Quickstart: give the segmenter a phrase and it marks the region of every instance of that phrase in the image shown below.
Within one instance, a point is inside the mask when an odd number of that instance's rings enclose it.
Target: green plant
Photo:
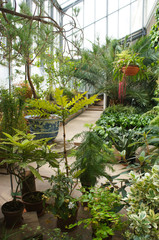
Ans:
[[[1,100],[0,107],[2,114],[1,130],[2,132],[6,132],[12,135],[15,133],[14,129],[12,128],[16,128],[20,130],[25,130],[25,132],[27,128],[25,118],[24,120],[24,115],[23,110],[24,112],[25,102],[23,96],[19,95],[17,96],[14,91],[13,94],[10,94],[8,90],[2,90],[1,93]]]
[[[141,79],[147,77],[146,72],[146,67],[143,62],[144,58],[143,57],[139,57],[137,53],[135,53],[130,50],[123,50],[123,51],[117,54],[114,63],[114,78],[119,78],[119,80],[122,80],[124,73],[122,71],[122,67],[126,67],[126,68],[130,65],[135,65],[139,67],[139,71],[135,77],[139,75]]]
[[[110,127],[121,127],[126,130],[136,128],[134,129],[138,130],[142,129],[148,125],[149,125],[150,121],[153,120],[153,119],[155,115],[152,113],[148,115],[144,115],[137,113],[130,112],[131,110],[131,108],[130,107],[130,111],[125,111],[123,107],[123,111],[121,107],[121,111],[115,111],[118,106],[116,107],[113,112],[113,108],[112,106],[109,111],[109,106],[105,111],[104,111],[100,118],[96,123],[97,125],[102,127],[106,130]],[[120,109],[120,104],[119,107]],[[129,107],[124,107],[127,108]]]
[[[31,78],[35,86],[36,86],[37,96],[39,99],[41,97],[43,92],[41,86],[41,85],[44,81],[44,76],[40,76],[37,74],[34,75],[33,74]]]
[[[159,29],[159,3],[158,3],[156,8],[156,12],[155,16],[156,22],[152,27],[150,32],[151,40],[151,47],[154,48],[155,48],[156,52],[159,47],[159,33],[158,35]]]
[[[121,196],[116,192],[111,192],[111,190],[107,187],[98,187],[94,188],[90,188],[89,192],[85,191],[85,193],[81,196],[80,201],[83,203],[87,203],[87,207],[90,212],[90,217],[85,219],[80,220],[76,223],[70,226],[70,228],[77,225],[84,224],[84,228],[86,228],[90,226],[92,226],[93,232],[95,236],[93,239],[96,240],[100,240],[105,238],[109,236],[110,235],[114,235],[114,232],[118,229],[120,229],[122,225],[121,220],[121,216],[122,216],[119,212],[123,206],[122,207],[121,200]]]
[[[139,138],[138,133],[138,132],[132,129],[128,130],[129,131],[125,131],[121,129],[120,129],[121,131],[119,135],[119,130],[116,134],[113,130],[110,129],[108,132],[108,137],[112,143],[120,153],[121,155],[121,161],[125,162],[126,163],[134,163],[136,158],[135,153],[136,149],[139,147],[139,143],[134,145],[132,144],[131,146],[131,143],[133,143]]]
[[[150,126],[146,130],[148,131],[143,132],[140,136],[139,134],[139,138],[137,142],[134,141],[133,143],[128,146],[130,147],[134,147],[132,146],[140,144],[140,149],[139,155],[137,152],[136,156],[137,160],[138,160],[133,167],[134,167],[136,171],[140,173],[144,173],[148,171],[151,171],[152,167],[153,166],[158,164],[159,162],[159,137],[158,139],[159,132],[159,128]]]
[[[98,100],[96,95],[92,96],[88,99],[89,98],[85,97],[86,91],[85,93],[76,95],[70,102],[67,96],[63,95],[63,89],[61,90],[57,88],[55,91],[54,96],[55,102],[53,103],[48,102],[50,101],[41,100],[41,99],[29,101],[29,106],[35,109],[30,110],[30,112],[33,116],[34,115],[42,117],[50,116],[52,112],[57,114],[57,115],[61,117],[62,121],[63,131],[63,140],[64,154],[66,173],[68,177],[69,174],[69,169],[67,157],[66,144],[66,129],[65,131],[66,120],[70,115],[75,113],[86,106],[87,105],[91,104]]]
[[[150,239],[154,240],[158,239],[159,235],[159,215],[158,211],[159,207],[159,166],[155,165],[152,169],[152,171],[148,172],[141,176],[131,172],[131,181],[132,185],[130,188],[130,192],[128,193],[127,202],[129,206],[127,209],[127,213],[130,223],[129,228],[130,230],[126,232],[126,235],[127,239],[134,240],[138,239],[141,240]]]
[[[116,162],[115,161],[114,155],[113,153],[113,149],[108,148],[108,147],[104,142],[97,134],[94,130],[93,126],[91,125],[86,126],[89,127],[89,131],[82,132],[81,134],[77,134],[74,138],[81,136],[82,136],[82,141],[80,145],[74,153],[74,154],[76,158],[75,162],[73,163],[71,167],[71,171],[76,171],[80,170],[79,176],[78,176],[83,187],[89,188],[95,185],[99,177],[103,176],[109,179],[110,179],[109,173],[108,175],[105,170],[106,166],[113,171],[112,164]]]
[[[53,213],[56,217],[66,220],[72,216],[73,216],[76,214],[77,210],[77,205],[76,201],[71,195],[73,189],[73,185],[74,183],[71,177],[66,177],[65,174],[59,171],[58,172],[56,176],[52,176],[49,178],[49,182],[51,185],[53,187],[45,191],[43,198],[44,198],[44,203],[46,203],[48,199],[53,198],[54,198],[54,204],[49,204],[47,207],[48,210]]]
[[[2,138],[0,144],[0,150],[1,154],[4,158],[5,159],[0,162],[0,165],[3,165],[4,163],[8,164],[8,169],[9,173],[14,175],[16,178],[17,182],[16,193],[18,188],[26,178],[25,171],[26,173],[26,169],[28,169],[32,172],[34,176],[41,180],[43,180],[42,179],[37,169],[43,165],[47,163],[49,163],[50,166],[54,168],[58,167],[58,163],[56,159],[58,155],[54,152],[50,150],[52,146],[48,146],[45,139],[37,140],[33,139],[36,137],[32,134],[26,134],[23,132],[16,129],[13,130],[17,133],[15,135],[11,136],[11,135],[7,133],[2,133],[4,134],[6,138]],[[36,163],[38,167],[33,167],[31,163]]]

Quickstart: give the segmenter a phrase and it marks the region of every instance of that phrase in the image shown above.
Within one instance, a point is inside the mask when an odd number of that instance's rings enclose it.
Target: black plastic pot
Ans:
[[[25,206],[25,208],[27,212],[36,211],[38,216],[41,216],[43,213],[43,202],[42,197],[43,193],[39,191],[35,191],[33,192],[29,192],[25,194],[22,196],[22,200]]]
[[[5,203],[4,203],[1,208],[2,212],[4,216],[4,222],[6,227],[9,228],[13,228],[18,226],[22,224],[22,220],[23,220],[22,216],[24,209],[24,204],[20,201],[10,201]]]

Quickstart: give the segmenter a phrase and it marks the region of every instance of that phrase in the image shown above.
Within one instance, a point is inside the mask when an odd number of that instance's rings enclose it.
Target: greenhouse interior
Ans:
[[[0,159],[0,240],[159,240],[159,0],[19,0],[1,0],[0,7]]]

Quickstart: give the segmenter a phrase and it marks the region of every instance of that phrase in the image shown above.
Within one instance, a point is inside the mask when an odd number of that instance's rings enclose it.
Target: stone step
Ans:
[[[37,228],[38,228],[40,224],[38,219],[37,214],[36,212],[26,212],[24,213],[23,214],[23,220],[22,225],[27,224],[27,226],[23,231],[18,228],[12,229],[6,229],[4,225],[4,218],[1,218],[0,221],[0,230],[1,234],[5,234],[5,238],[7,236],[9,237],[4,239],[13,240],[26,240],[31,237],[33,237],[40,233]]]

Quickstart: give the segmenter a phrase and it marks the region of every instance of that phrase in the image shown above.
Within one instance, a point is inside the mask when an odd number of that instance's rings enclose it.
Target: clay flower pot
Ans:
[[[122,67],[122,72],[125,74],[123,75],[130,76],[135,76],[139,71],[139,67],[135,65],[130,65]]]

